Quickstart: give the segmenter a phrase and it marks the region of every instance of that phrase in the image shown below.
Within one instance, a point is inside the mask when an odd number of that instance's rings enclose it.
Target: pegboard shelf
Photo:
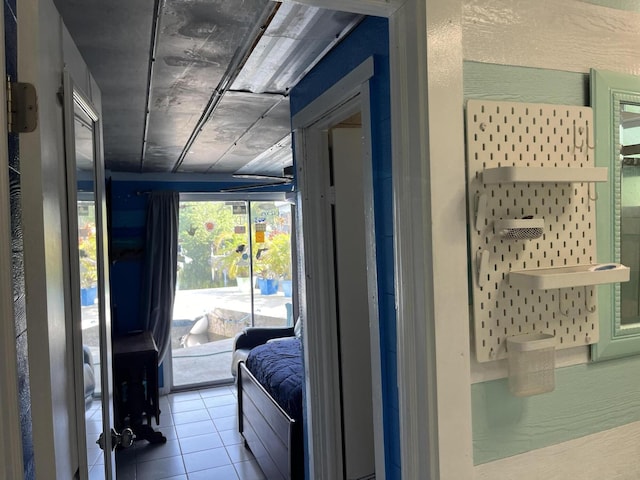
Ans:
[[[629,281],[630,275],[630,268],[620,264],[597,264],[595,265],[582,265],[515,271],[509,272],[509,284],[513,287],[537,290],[555,289],[623,282]]]
[[[475,351],[479,363],[507,358],[507,339],[513,336],[533,332],[545,332],[554,335],[557,350],[599,342],[598,290],[595,284],[618,281],[619,271],[583,273],[598,263],[596,255],[595,183],[608,180],[608,169],[595,167],[594,153],[593,110],[588,106],[539,104],[468,99],[467,106],[468,209],[477,213],[470,231],[471,271],[473,278],[473,312]],[[577,271],[566,264],[580,266]]]
[[[510,183],[539,183],[552,182],[556,183],[591,182],[603,182],[608,180],[608,169],[605,167],[532,167],[502,166],[504,167],[486,168],[483,170],[482,177],[484,184]]]

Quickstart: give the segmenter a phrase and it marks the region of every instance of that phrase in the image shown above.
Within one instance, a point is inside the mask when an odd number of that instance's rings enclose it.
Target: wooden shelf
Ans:
[[[509,183],[537,183],[552,182],[556,183],[589,182],[603,182],[608,180],[608,169],[604,167],[574,168],[572,167],[521,167],[507,166],[505,167],[488,168],[483,170],[482,178],[484,184]]]
[[[629,281],[630,275],[630,268],[620,264],[598,264],[594,265],[582,265],[515,271],[509,272],[509,284],[519,288],[544,290],[623,282]]]

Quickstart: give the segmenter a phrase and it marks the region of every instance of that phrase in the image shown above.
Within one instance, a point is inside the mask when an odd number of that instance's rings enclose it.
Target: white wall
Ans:
[[[37,478],[72,479],[78,467],[71,339],[71,331],[67,316],[69,298],[65,296],[65,288],[69,283],[67,268],[68,256],[65,244],[67,231],[63,119],[62,107],[57,96],[61,86],[65,59],[82,88],[90,89],[90,75],[79,54],[73,45],[51,0],[21,0],[18,4],[19,81],[33,83],[37,88],[39,111],[38,128],[35,132],[20,135],[20,156],[21,160],[27,321],[29,334],[29,361],[35,461]]]
[[[638,24],[640,13],[610,8],[575,0],[541,0],[536,2],[499,0],[489,2],[482,0],[466,0],[463,9],[463,52],[465,60],[497,64],[512,65],[588,73],[590,68],[612,70],[636,75],[640,74],[640,57],[637,53],[637,46],[640,39]]]

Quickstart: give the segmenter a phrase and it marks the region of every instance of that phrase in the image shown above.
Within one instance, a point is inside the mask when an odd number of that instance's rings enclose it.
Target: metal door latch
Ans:
[[[32,132],[37,128],[38,110],[37,93],[34,85],[27,83],[7,81],[7,111],[8,131],[12,133],[25,133]]]
[[[129,448],[133,443],[135,439],[135,436],[131,428],[127,428],[129,427],[123,429],[121,434],[117,433],[114,429],[111,429],[111,447],[113,451],[117,446],[121,446],[123,448]],[[99,438],[96,442],[103,451],[105,447],[104,434],[105,433],[101,433]]]

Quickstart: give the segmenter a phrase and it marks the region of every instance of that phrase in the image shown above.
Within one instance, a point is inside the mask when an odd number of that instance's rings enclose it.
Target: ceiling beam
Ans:
[[[187,141],[179,157],[176,161],[171,172],[177,172],[184,161],[191,148],[218,106],[224,95],[231,86],[236,77],[237,77],[253,49],[264,33],[268,25],[281,4],[274,2],[269,2],[263,11],[254,27],[247,37],[246,41],[237,49],[226,71],[217,86],[214,90],[206,106]]]
[[[164,0],[155,0],[154,7],[153,22],[151,35],[148,71],[144,117],[143,135],[140,158],[140,172],[143,172],[148,135],[149,119],[151,107],[151,99],[153,72],[156,59],[156,53],[160,20],[164,4]]]

